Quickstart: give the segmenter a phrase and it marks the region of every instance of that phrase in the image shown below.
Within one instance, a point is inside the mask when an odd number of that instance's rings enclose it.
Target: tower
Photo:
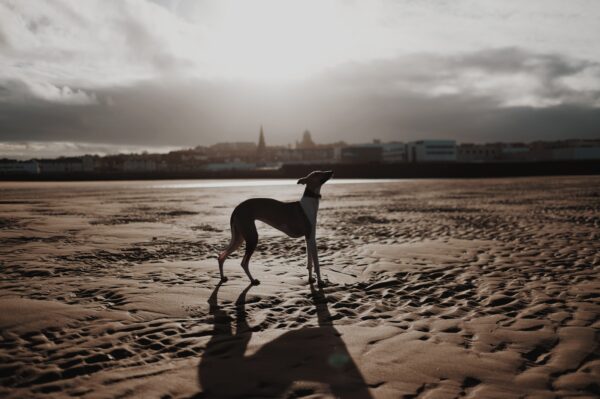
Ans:
[[[257,158],[259,161],[263,161],[265,156],[266,150],[266,146],[263,129],[263,128],[262,124],[260,128],[259,140],[257,148]]]
[[[297,143],[297,148],[308,149],[313,148],[316,146],[312,139],[311,134],[309,130],[305,130],[302,137],[302,140],[299,145]]]
[[[261,124],[260,130],[258,146],[258,152],[261,153],[265,151],[266,147],[263,129],[263,127]]]

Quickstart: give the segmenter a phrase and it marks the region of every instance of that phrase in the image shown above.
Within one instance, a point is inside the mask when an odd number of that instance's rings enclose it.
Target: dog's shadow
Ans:
[[[245,353],[253,332],[247,321],[245,306],[247,293],[252,286],[245,288],[236,301],[235,312],[235,333],[232,326],[233,319],[218,304],[219,284],[214,290],[209,300],[210,312],[213,317],[213,331],[198,369],[198,377],[202,390],[195,398],[262,397],[296,397],[308,395],[325,386],[335,397],[352,398],[371,398],[368,387],[356,365],[352,359],[340,334],[332,324],[326,297],[321,289],[316,290],[311,284],[311,296],[316,309],[319,327],[309,327],[287,332],[263,345],[253,354],[246,356]]]

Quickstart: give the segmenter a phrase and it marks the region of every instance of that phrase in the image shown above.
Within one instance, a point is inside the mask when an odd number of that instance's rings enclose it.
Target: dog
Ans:
[[[245,241],[245,253],[242,260],[241,265],[253,285],[259,285],[260,281],[252,277],[249,268],[250,259],[257,245],[258,237],[255,220],[261,221],[283,232],[293,238],[305,237],[307,252],[307,265],[309,282],[313,283],[312,270],[314,265],[318,285],[322,287],[323,283],[321,278],[316,241],[316,226],[321,187],[333,176],[333,171],[313,171],[308,175],[298,180],[296,184],[302,184],[306,186],[300,201],[290,202],[282,202],[268,198],[259,198],[249,199],[239,204],[233,211],[230,219],[231,239],[227,248],[218,255],[220,277],[222,282],[228,281],[223,272],[223,265],[228,256],[238,248]]]

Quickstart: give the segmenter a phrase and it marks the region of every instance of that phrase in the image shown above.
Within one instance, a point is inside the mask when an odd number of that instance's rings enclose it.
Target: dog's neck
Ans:
[[[317,200],[321,198],[320,192],[320,188],[315,189],[317,190],[312,190],[307,187],[306,186],[304,193],[303,192],[303,197],[315,198]]]
[[[300,204],[311,225],[313,229],[316,227],[317,215],[319,207],[319,199],[321,198],[320,191],[320,187],[315,190],[312,190],[307,187],[304,192],[303,196],[300,200]]]

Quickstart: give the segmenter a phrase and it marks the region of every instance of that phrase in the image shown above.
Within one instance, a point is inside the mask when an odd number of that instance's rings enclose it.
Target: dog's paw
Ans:
[[[228,281],[228,278],[224,276],[222,276],[220,281],[223,282],[223,283]]]
[[[254,285],[260,285],[260,281],[257,279],[255,279],[251,281],[251,284]]]
[[[312,284],[316,281],[315,280],[312,276],[310,277],[309,277],[308,281],[310,281],[308,282]]]

